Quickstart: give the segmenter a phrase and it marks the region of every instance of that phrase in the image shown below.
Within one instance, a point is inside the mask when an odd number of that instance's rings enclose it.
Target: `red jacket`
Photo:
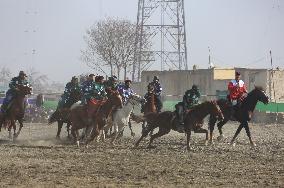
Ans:
[[[244,95],[242,94],[247,93],[246,87],[244,82],[241,80],[240,79],[238,83],[236,80],[231,80],[228,85],[229,95],[229,96],[231,100],[235,100],[239,99]]]

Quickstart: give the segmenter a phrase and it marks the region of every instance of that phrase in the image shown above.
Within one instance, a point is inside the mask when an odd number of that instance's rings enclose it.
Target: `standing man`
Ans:
[[[157,101],[156,108],[157,108],[157,112],[161,112],[161,110],[163,106],[161,99],[161,95],[162,89],[160,82],[159,84],[159,80],[158,76],[154,76],[153,81],[154,82],[149,83],[148,87],[149,89],[149,85],[150,86],[154,87],[155,100]]]

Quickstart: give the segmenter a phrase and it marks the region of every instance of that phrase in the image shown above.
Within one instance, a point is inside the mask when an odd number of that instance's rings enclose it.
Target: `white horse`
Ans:
[[[113,117],[112,124],[111,122],[106,125],[102,134],[103,134],[103,141],[105,137],[105,132],[106,132],[113,126],[114,131],[113,136],[111,143],[112,145],[116,141],[118,134],[122,132],[123,131],[125,126],[127,126],[130,118],[130,116],[135,106],[140,104],[142,101],[141,97],[138,95],[134,95],[130,97],[127,102],[123,107],[119,109],[114,112]]]

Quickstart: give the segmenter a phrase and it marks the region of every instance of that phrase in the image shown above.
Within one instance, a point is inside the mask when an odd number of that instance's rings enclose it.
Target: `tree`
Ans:
[[[10,81],[12,77],[12,73],[11,73],[10,69],[6,68],[7,67],[2,67],[0,70],[0,83],[2,83],[4,87],[8,87]]]
[[[106,19],[108,20],[101,21],[95,24],[89,29],[88,29],[84,38],[87,44],[87,48],[82,52],[82,60],[88,64],[91,67],[100,72],[106,73],[105,68],[110,68],[110,73],[112,76],[116,70],[117,77],[120,78],[120,74],[123,69],[124,79],[128,78],[127,77],[127,72],[132,71],[130,68],[133,63],[134,58],[135,46],[135,37],[136,25],[127,20],[113,19]],[[151,43],[147,42],[149,48]]]
[[[48,79],[47,75],[42,74],[34,69],[35,68],[31,68],[27,70],[26,73],[27,74],[29,83],[32,85],[34,90],[36,91],[40,91],[40,92],[45,89],[48,84]]]

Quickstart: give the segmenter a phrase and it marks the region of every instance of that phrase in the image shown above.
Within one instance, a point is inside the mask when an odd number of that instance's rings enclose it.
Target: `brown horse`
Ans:
[[[150,113],[157,113],[157,109],[155,104],[156,102],[154,92],[154,87],[150,85],[149,84],[148,89],[149,96],[145,104],[144,109],[144,115],[146,115]],[[145,130],[147,126],[145,121],[143,121],[142,126],[142,135]],[[152,132],[151,133],[152,135]]]
[[[262,87],[255,87],[255,89],[251,91],[243,101],[236,113],[235,116],[236,120],[241,123],[240,124],[232,140],[231,139],[231,144],[234,144],[236,138],[242,129],[243,128],[245,128],[246,133],[252,146],[256,146],[251,137],[250,129],[248,123],[255,108],[258,101],[260,101],[264,103],[264,104],[268,104],[269,100]],[[227,100],[223,99],[221,99],[217,101],[217,102],[221,109],[224,115],[224,119],[221,121],[219,121],[217,125],[220,135],[218,138],[219,139],[223,138],[223,134],[222,129],[223,125],[227,123],[230,119],[231,115],[231,111],[232,105],[229,104]],[[218,121],[214,116],[210,116],[209,121],[210,136],[210,140],[208,141],[212,142],[213,136],[214,127],[217,121]]]
[[[206,143],[208,139],[208,131],[202,128],[202,122],[205,117],[209,114],[220,118],[221,119],[224,117],[219,107],[215,101],[207,101],[194,107],[186,114],[184,122],[185,132],[187,136],[187,150],[190,146],[189,140],[190,142],[191,131],[194,131],[196,133],[206,133]],[[136,141],[135,147],[137,147],[143,138],[146,137],[149,132],[154,130],[155,128],[159,127],[159,132],[151,136],[148,148],[152,147],[153,140],[157,138],[167,134],[172,130],[177,130],[176,127],[179,122],[175,112],[166,111],[158,114],[150,113],[144,116],[144,117],[148,124],[148,126],[145,131],[137,142]]]
[[[85,134],[86,140],[86,144],[87,144],[94,139],[98,135],[105,125],[107,119],[115,107],[116,108],[121,108],[122,106],[122,99],[118,91],[111,91],[109,94],[108,99],[104,102],[98,106],[94,107],[97,110],[93,110],[92,117],[92,122],[87,122],[88,117],[86,111],[86,107],[82,105],[76,106],[78,107],[71,108],[71,120],[72,124],[71,133],[73,136],[78,146],[79,146],[79,134],[78,130],[84,128],[86,128]],[[89,136],[89,132],[90,130],[90,134]]]
[[[70,99],[66,105],[68,107],[60,109],[57,108],[55,112],[51,115],[48,121],[48,124],[51,124],[57,121],[58,127],[56,138],[60,138],[61,129],[62,129],[64,123],[68,124],[67,125],[67,130],[68,138],[70,138],[70,128],[71,124],[70,115],[71,110],[70,109],[73,104],[79,101],[81,97],[81,93],[79,92],[74,92],[70,94]]]
[[[23,121],[25,110],[25,96],[29,94],[31,94],[32,89],[30,86],[24,85],[19,85],[14,98],[10,103],[10,106],[9,104],[5,117],[1,112],[0,117],[0,132],[3,124],[6,127],[8,127],[9,134],[9,138],[11,138],[12,137],[11,132],[12,127],[14,131],[14,134],[13,139],[16,139],[20,133],[23,126]],[[20,125],[18,132],[16,134],[16,121],[18,121]]]

